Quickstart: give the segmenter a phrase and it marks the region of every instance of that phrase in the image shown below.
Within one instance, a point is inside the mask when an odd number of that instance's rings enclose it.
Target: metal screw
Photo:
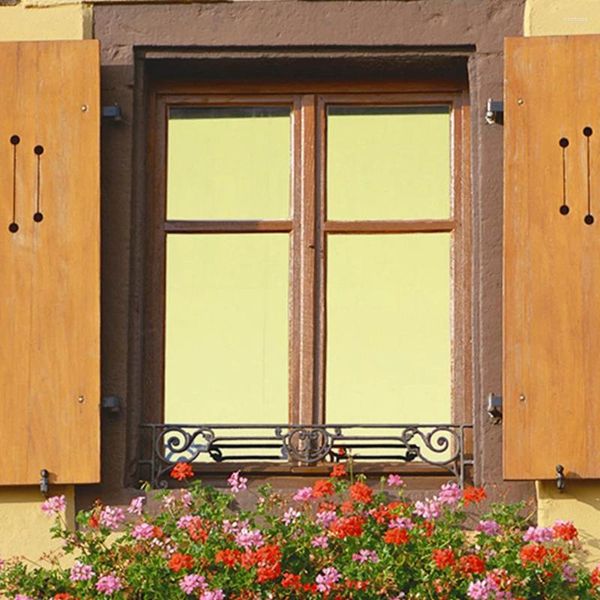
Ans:
[[[81,106],[81,111],[83,112],[87,112],[88,108],[88,106],[84,104],[84,105]]]
[[[526,396],[524,394],[520,394],[519,399],[522,403],[523,402],[526,400]]]
[[[522,98],[518,98],[520,99],[517,99],[517,103],[518,105],[522,105],[524,104],[524,100]]]
[[[80,395],[78,398],[78,403],[82,404],[83,403],[85,402],[85,399],[83,395]]]

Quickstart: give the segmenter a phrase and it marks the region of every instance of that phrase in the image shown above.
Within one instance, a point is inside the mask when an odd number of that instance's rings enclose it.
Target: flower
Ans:
[[[415,525],[411,519],[407,517],[398,517],[391,520],[388,525],[390,529],[391,528],[405,529],[409,530],[413,529]]]
[[[415,502],[415,506],[414,513],[426,519],[435,519],[439,517],[441,509],[440,505],[438,501],[434,499],[427,499],[424,501],[419,501]]]
[[[461,571],[467,574],[480,574],[485,572],[486,567],[485,562],[481,557],[474,555],[464,555],[459,560],[459,566]]]
[[[477,487],[469,486],[463,490],[463,498],[465,506],[467,506],[471,503],[479,503],[484,500],[487,496],[485,491],[482,487]]]
[[[189,463],[185,462],[179,462],[170,470],[170,476],[174,479],[181,481],[188,479],[194,476],[194,472],[192,467]]]
[[[69,578],[72,582],[87,581],[91,580],[95,575],[93,568],[89,565],[87,565],[78,560],[76,560],[70,570]]]
[[[530,563],[538,564],[544,561],[547,554],[547,550],[543,545],[534,543],[524,546],[520,551],[520,555],[521,563],[525,566]]]
[[[321,511],[317,513],[315,519],[318,524],[325,528],[328,528],[330,524],[334,522],[337,518],[336,512],[332,510],[325,511]]]
[[[300,512],[292,508],[289,508],[284,514],[282,519],[285,524],[289,525],[296,520],[301,516]]]
[[[149,523],[144,522],[135,526],[132,531],[132,537],[136,539],[150,539],[154,537],[154,526]]]
[[[487,600],[490,598],[490,594],[495,591],[495,588],[492,588],[489,583],[486,578],[486,580],[481,580],[470,582],[467,593],[469,598],[473,600]]]
[[[112,530],[116,530],[125,520],[125,514],[123,510],[119,507],[113,507],[106,505],[100,513],[99,520],[100,524],[105,527]]]
[[[217,590],[207,591],[203,592],[199,597],[199,600],[224,600],[225,596],[221,589],[215,589]]]
[[[253,530],[243,527],[235,536],[235,540],[237,544],[244,548],[259,547],[264,544],[263,536],[261,532],[257,529]]]
[[[458,503],[462,496],[462,492],[459,486],[455,483],[450,483],[442,485],[440,492],[437,496],[437,500],[441,503],[451,506]]]
[[[550,541],[554,538],[554,534],[552,529],[544,527],[529,527],[525,534],[523,536],[523,540],[527,542],[539,542],[541,543],[545,542]]]
[[[593,587],[600,587],[600,565],[597,565],[592,571],[590,577],[590,581]]]
[[[358,482],[350,486],[349,490],[352,500],[365,504],[369,504],[372,500],[373,496],[373,492],[369,486],[362,482]]]
[[[195,574],[189,574],[184,576],[182,580],[179,582],[179,586],[183,592],[187,594],[191,594],[199,588],[204,589],[207,587],[205,577]]]
[[[48,516],[53,516],[65,511],[66,507],[66,499],[64,495],[50,497],[42,503],[41,508],[42,512]]]
[[[434,562],[438,569],[442,569],[453,566],[455,563],[455,556],[453,551],[450,547],[445,549],[437,549],[433,550],[432,554],[432,558]]]
[[[404,482],[400,475],[394,474],[389,474],[387,480],[387,485],[390,487],[400,487],[404,485]]]
[[[327,536],[315,536],[311,541],[311,545],[314,547],[327,548],[329,544]]]
[[[238,493],[247,489],[247,485],[248,479],[240,475],[240,470],[235,472],[231,473],[227,481],[230,486],[233,493]]]
[[[340,518],[332,523],[330,526],[330,530],[334,536],[340,539],[344,539],[348,537],[357,537],[363,534],[362,526],[364,521],[363,517],[356,516],[344,517]]]
[[[16,596],[15,594],[14,600],[34,600],[34,599],[27,595],[21,594],[17,594]]]
[[[106,595],[111,595],[116,592],[122,589],[122,583],[119,577],[115,576],[114,572],[100,577],[95,586],[97,591],[101,592]]]
[[[331,472],[330,477],[335,478],[341,478],[346,476],[346,469],[344,464],[339,463],[334,465]]]
[[[298,489],[294,496],[293,495],[293,500],[301,502],[305,502],[311,499],[313,495],[312,487],[305,487]]]
[[[313,484],[312,495],[315,498],[319,498],[330,495],[334,494],[334,489],[333,485],[331,481],[325,480],[318,480]]]
[[[568,564],[565,564],[562,571],[563,579],[570,583],[576,583],[577,579],[576,572],[573,566]]]
[[[325,567],[321,572],[316,578],[317,590],[321,592],[328,592],[332,589],[333,585],[337,583],[341,577],[340,574],[335,567]]]
[[[501,528],[499,524],[494,520],[480,520],[477,526],[477,530],[487,535],[492,536],[496,536],[501,532]]]
[[[140,516],[143,511],[143,507],[147,499],[143,496],[139,496],[132,499],[127,509],[127,513],[134,514]]]
[[[188,554],[178,553],[174,553],[168,562],[168,566],[173,572],[178,572],[184,569],[191,569],[194,565],[194,561],[192,556]]]
[[[366,549],[362,549],[357,553],[352,554],[352,560],[360,563],[371,562],[375,563],[379,562],[379,558],[376,552],[371,550]]]
[[[572,541],[578,537],[578,531],[572,522],[568,521],[557,520],[552,526],[552,530],[555,538],[560,539],[567,541]]]
[[[388,529],[384,535],[384,539],[385,543],[397,545],[401,545],[406,544],[409,540],[409,535],[406,529],[395,528],[393,529]]]

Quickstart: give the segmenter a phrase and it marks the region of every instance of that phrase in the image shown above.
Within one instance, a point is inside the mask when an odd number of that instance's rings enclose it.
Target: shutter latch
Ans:
[[[47,496],[49,492],[49,471],[46,469],[42,469],[40,472],[41,479],[40,480],[40,492],[45,496]]]
[[[502,419],[502,411],[503,401],[502,396],[491,393],[487,396],[487,411],[494,424],[500,423]]]
[[[504,105],[503,101],[498,101],[490,99],[487,100],[485,119],[487,124],[496,124],[503,125]]]

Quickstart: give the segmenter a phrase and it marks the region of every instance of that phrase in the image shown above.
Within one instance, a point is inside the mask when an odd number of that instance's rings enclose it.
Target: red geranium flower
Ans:
[[[194,474],[193,470],[190,464],[184,462],[180,462],[175,465],[170,472],[170,476],[174,479],[181,481],[191,478]]]
[[[576,527],[570,522],[559,521],[553,525],[552,530],[553,528],[554,537],[567,541],[575,540],[578,536],[578,531]]]
[[[444,568],[453,566],[456,562],[453,550],[448,548],[446,549],[437,549],[432,551],[432,557],[436,565],[440,569],[444,569]]]
[[[596,587],[600,586],[600,564],[593,569],[593,570],[590,577],[592,585]]]
[[[462,572],[469,574],[479,574],[485,572],[486,567],[485,562],[481,557],[474,555],[467,555],[461,557],[459,561],[459,566]]]
[[[357,537],[362,535],[362,527],[364,520],[362,517],[356,516],[351,516],[349,517],[342,517],[331,524],[330,529],[334,536],[344,540],[347,537]]]
[[[168,563],[169,568],[174,572],[178,572],[184,569],[191,569],[194,565],[194,561],[192,556],[188,554],[176,553],[173,554]]]
[[[241,550],[235,549],[224,549],[218,551],[215,556],[215,563],[222,563],[228,567],[233,567],[239,564],[241,560],[243,553]]]
[[[399,545],[406,544],[409,540],[409,535],[406,529],[395,528],[393,529],[388,529],[385,534],[384,539],[385,543]]]
[[[330,481],[326,480],[317,480],[313,486],[313,497],[319,498],[325,496],[331,495],[334,493],[334,489],[333,485]]]
[[[546,548],[540,544],[533,543],[525,545],[520,551],[520,557],[521,561],[524,566],[530,563],[535,563],[539,564],[546,558],[547,552]]]
[[[294,589],[298,589],[302,587],[301,578],[299,575],[290,573],[284,573],[281,583],[282,587]]]
[[[346,469],[344,464],[337,464],[335,465],[334,465],[331,472],[330,477],[335,478],[341,478],[346,476]]]
[[[371,502],[373,497],[373,492],[369,486],[362,482],[358,482],[350,486],[349,490],[351,498],[355,501],[367,504]]]
[[[463,494],[463,498],[465,506],[469,505],[471,503],[478,503],[482,501],[487,497],[484,489],[480,487],[473,487],[471,486],[464,489]]]

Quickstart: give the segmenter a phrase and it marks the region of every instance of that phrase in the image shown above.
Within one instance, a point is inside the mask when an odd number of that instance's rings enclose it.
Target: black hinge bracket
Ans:
[[[499,423],[502,419],[503,414],[502,412],[503,404],[503,400],[502,396],[491,393],[487,396],[487,406],[486,406],[488,414],[494,423]]]
[[[487,100],[485,117],[486,123],[490,124],[496,124],[503,125],[504,119],[504,105],[503,101],[492,100],[491,98]]]
[[[566,483],[566,478],[564,472],[564,466],[560,464],[556,466],[556,471],[557,475],[556,478],[556,484],[557,488],[561,493],[565,489]]]
[[[40,492],[45,496],[47,496],[49,492],[49,471],[46,469],[42,469],[40,472]]]

